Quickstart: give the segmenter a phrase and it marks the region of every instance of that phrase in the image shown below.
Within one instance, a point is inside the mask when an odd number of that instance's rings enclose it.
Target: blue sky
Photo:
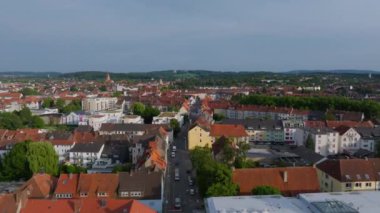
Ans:
[[[179,0],[63,0],[1,0],[0,5],[0,71],[62,71],[105,70],[117,72],[162,70],[167,69],[202,69],[232,71],[256,71],[260,70],[275,71],[282,71],[298,69],[367,69],[380,70],[380,0],[252,0],[193,0],[189,1]]]

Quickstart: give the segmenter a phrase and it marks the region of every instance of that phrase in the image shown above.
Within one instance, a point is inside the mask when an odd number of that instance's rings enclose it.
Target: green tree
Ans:
[[[145,105],[143,103],[139,102],[135,102],[134,104],[133,102],[132,108],[131,106],[133,114],[142,116],[145,110]]]
[[[58,157],[56,153],[52,144],[47,142],[28,142],[27,157],[27,159],[30,171],[34,173],[40,172],[42,171],[48,174],[55,175],[59,174],[58,173]]]
[[[218,121],[220,121],[224,119],[226,117],[222,114],[218,114],[216,113],[214,114],[213,115],[213,120]]]
[[[21,89],[20,91],[23,95],[24,96],[28,96],[39,95],[39,93],[35,90],[31,88],[26,87],[26,88]]]
[[[70,87],[70,91],[72,92],[76,92],[79,91],[77,87],[74,85]]]
[[[214,183],[216,184],[212,184],[208,189],[206,193],[206,196],[209,197],[228,196],[233,196],[237,195],[238,189],[238,185],[237,185],[233,183],[226,183],[228,184],[222,183]]]
[[[99,90],[103,92],[106,92],[107,91],[107,87],[104,85],[103,85],[99,87]]]
[[[72,112],[79,111],[82,109],[81,102],[80,100],[74,100],[72,101],[68,104],[69,105],[64,106],[62,110],[60,111],[63,113],[68,113]]]
[[[18,143],[14,145],[14,146],[9,153],[5,155],[3,159],[1,159],[0,164],[0,179],[1,181],[5,181],[18,180],[23,178],[25,179],[29,179],[32,175],[32,173],[29,168],[28,160],[28,156],[27,156],[29,144],[28,142],[24,142],[22,143]]]
[[[62,111],[65,105],[65,101],[63,99],[59,98],[59,100],[58,98],[55,104],[55,106],[59,109],[57,110]]]
[[[31,121],[29,127],[34,128],[42,128],[46,125],[45,124],[42,118],[41,118],[37,116],[32,116]]]
[[[4,129],[15,130],[23,127],[22,119],[21,121],[19,117],[20,116],[15,115],[17,114],[7,112],[1,113],[0,111],[0,128]]]
[[[252,194],[255,195],[277,195],[281,194],[280,190],[276,188],[271,186],[264,185],[262,186],[258,186],[253,189],[252,190]]]
[[[112,95],[112,97],[118,97],[123,96],[123,93],[120,91],[115,91]]]
[[[152,123],[153,117],[159,115],[160,113],[160,111],[156,108],[152,107],[148,105],[149,106],[146,106],[142,116],[144,118],[144,122],[148,124]]]
[[[172,127],[175,136],[179,133],[181,129],[179,123],[176,119],[171,119],[170,122],[169,126],[170,126],[171,129]]]
[[[42,106],[42,108],[50,108],[54,107],[54,100],[50,97],[46,97],[48,98],[43,99]]]
[[[311,134],[309,134],[305,143],[305,147],[306,147],[312,150],[315,150],[315,144],[311,136]]]

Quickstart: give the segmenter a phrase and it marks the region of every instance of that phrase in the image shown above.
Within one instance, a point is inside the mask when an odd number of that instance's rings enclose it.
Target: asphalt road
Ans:
[[[164,195],[164,212],[183,212],[187,213],[204,212],[202,209],[203,199],[199,196],[198,189],[196,184],[194,171],[192,169],[189,152],[187,149],[187,137],[188,123],[182,127],[181,131],[170,147],[168,151],[168,166],[165,181],[165,187],[166,189]],[[174,172],[175,168],[179,168],[180,178],[179,182],[174,180]],[[176,209],[174,206],[175,202],[174,202],[177,197],[181,199],[181,209]],[[177,147],[176,154],[174,158],[171,157],[172,147],[173,145]],[[192,177],[194,184],[193,186],[189,186],[188,176]],[[191,188],[195,190],[195,195],[190,195],[189,189]],[[190,173],[186,172],[190,169]]]

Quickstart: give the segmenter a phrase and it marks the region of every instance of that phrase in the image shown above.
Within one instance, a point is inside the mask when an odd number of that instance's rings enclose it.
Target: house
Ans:
[[[304,128],[304,124],[303,120],[297,119],[290,119],[288,120],[282,120],[282,124],[284,131],[284,142],[287,144],[291,144],[302,145],[302,141],[299,141],[297,137],[297,136],[301,130],[299,129]]]
[[[361,127],[357,127],[356,126],[355,131],[359,133],[360,137],[360,148],[363,149],[373,152],[374,152],[378,141],[380,141],[380,127],[372,128]]]
[[[18,189],[18,193],[26,193],[28,198],[44,199],[49,198],[56,184],[56,179],[52,176],[47,174],[41,173],[37,173],[39,174],[35,174],[26,182]]]
[[[53,131],[55,132],[51,132],[47,133],[46,137],[48,141],[52,144],[59,158],[59,161],[62,162],[68,160],[69,160],[69,152],[73,147],[76,143],[71,132],[59,131]]]
[[[229,138],[231,138],[235,143],[242,142],[248,143],[249,140],[248,135],[243,125],[229,124],[212,124],[210,130],[210,136],[213,138],[212,142],[215,142],[217,138],[219,138],[223,136]]]
[[[184,122],[184,116],[179,113],[175,112],[162,112],[157,116],[153,117],[152,125],[153,124],[170,124],[171,120],[173,120],[173,119],[178,121],[180,127],[183,126]]]
[[[87,112],[94,112],[104,110],[115,109],[118,101],[119,100],[115,97],[87,97],[89,98],[84,98],[82,101],[82,110],[86,111]]]
[[[77,187],[79,178],[79,174],[65,174],[61,173],[57,182],[57,184],[54,193],[54,198],[59,199],[66,199],[79,197],[77,195]]]
[[[104,143],[101,143],[91,142],[89,143],[77,143],[70,149],[69,154],[70,163],[71,163],[86,167],[92,164],[101,157],[101,154],[104,148]]]
[[[354,159],[330,159],[322,162],[316,165],[320,187],[321,191],[326,192],[334,192],[357,191],[365,191],[378,190],[377,185],[380,177],[378,172],[379,172],[380,161],[376,160]]]
[[[138,200],[142,203],[158,211],[158,212],[162,212],[164,186],[163,183],[163,172],[152,172],[148,170],[142,169],[144,170],[137,170],[129,172],[119,172],[119,181],[118,194],[119,198],[128,199],[134,199]]]
[[[137,115],[123,115],[125,116],[121,118],[122,122],[123,123],[128,124],[133,123],[138,124],[142,124],[144,123],[144,119],[141,116]]]
[[[341,149],[340,148],[340,140],[339,133],[336,131],[332,129],[328,128],[306,128],[305,131],[305,135],[311,138],[314,144],[314,151],[319,154],[323,156],[333,155],[339,153]],[[305,136],[305,141],[306,141],[306,137]]]
[[[93,198],[87,198],[83,199],[67,199],[53,200],[31,199],[28,200],[23,207],[20,212],[23,213],[34,213],[36,212],[41,213],[54,212],[77,213],[101,213],[118,212],[122,213],[126,212],[131,213],[155,213],[155,210],[147,206],[136,200],[105,199]]]
[[[365,117],[363,112],[346,111],[336,110],[329,110],[325,113],[331,113],[334,117],[335,115],[336,120],[341,121],[355,121],[359,122],[364,120]]]
[[[101,125],[108,122],[107,117],[104,115],[90,115],[88,118],[88,124],[84,124],[86,125],[90,125],[89,126],[93,127],[94,131],[98,131],[101,127]]]
[[[117,187],[118,189],[119,178],[118,174],[80,174],[77,189],[77,194],[78,192],[80,198],[92,197],[105,198],[112,198],[116,197]]]
[[[353,128],[346,126],[341,126],[334,129],[339,133],[340,139],[340,147],[339,152],[348,151],[354,152],[355,151],[361,148],[360,143],[360,139],[361,137],[359,133]]]
[[[60,122],[60,124],[67,125],[88,125],[88,120],[89,114],[85,112],[81,111],[77,111],[79,112],[71,112],[67,114],[62,115]]]
[[[211,124],[209,121],[202,117],[200,117],[191,125],[188,131],[188,148],[189,150],[193,149],[197,146],[202,147],[207,146],[211,148],[212,144],[212,138],[210,135]]]
[[[232,178],[233,183],[239,184],[239,195],[250,195],[252,190],[256,187],[266,185],[274,187],[280,190],[283,195],[288,196],[295,196],[300,193],[319,192],[319,183],[316,169],[311,167],[284,167],[280,168],[263,168],[241,169],[236,169],[233,171]]]

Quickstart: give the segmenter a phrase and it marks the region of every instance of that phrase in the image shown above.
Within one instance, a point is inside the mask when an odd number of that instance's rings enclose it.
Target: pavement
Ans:
[[[189,152],[187,149],[187,132],[189,124],[187,123],[181,128],[181,132],[177,136],[168,151],[168,166],[165,181],[164,204],[163,211],[168,213],[171,212],[183,212],[187,213],[204,212],[202,208],[203,204],[203,200],[200,196],[196,183],[195,178],[195,172],[192,168]],[[181,199],[181,203],[182,207],[179,209],[174,208],[174,201],[177,197]],[[174,172],[175,168],[179,168],[180,178],[179,182],[174,180]],[[177,147],[176,154],[174,158],[171,157],[172,147],[173,145]],[[194,184],[193,186],[189,186],[188,176],[192,177]],[[191,188],[195,190],[195,195],[190,195],[189,189]],[[190,173],[187,172],[188,169]]]

